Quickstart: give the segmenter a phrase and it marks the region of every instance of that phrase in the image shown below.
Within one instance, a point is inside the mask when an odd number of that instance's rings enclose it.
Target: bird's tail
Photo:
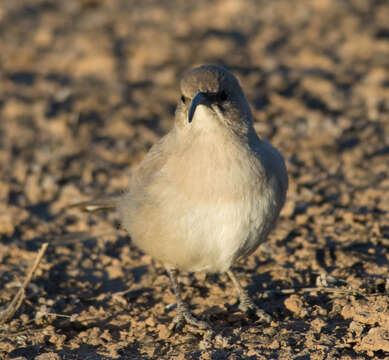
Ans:
[[[78,208],[83,211],[88,212],[93,212],[101,210],[113,210],[117,208],[117,204],[119,199],[119,197],[108,197],[110,198],[95,199],[83,202],[76,203],[69,206],[69,208]]]

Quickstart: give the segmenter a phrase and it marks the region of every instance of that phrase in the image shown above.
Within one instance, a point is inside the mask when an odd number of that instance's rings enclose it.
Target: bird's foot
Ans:
[[[197,327],[197,328],[206,330],[210,329],[210,325],[205,321],[200,320],[195,317],[189,310],[186,306],[179,306],[177,310],[177,313],[173,320],[172,325],[173,331],[181,331],[185,325],[186,324],[188,324]]]
[[[261,323],[262,322],[267,323],[271,323],[272,319],[272,317],[267,313],[256,305],[246,293],[243,293],[240,299],[239,309],[243,312],[244,312],[251,316],[251,315],[255,315]]]

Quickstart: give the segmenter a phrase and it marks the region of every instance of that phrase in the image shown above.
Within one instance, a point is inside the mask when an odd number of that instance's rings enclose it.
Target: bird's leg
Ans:
[[[171,281],[173,290],[177,300],[177,313],[173,321],[173,326],[175,330],[181,330],[185,324],[185,322],[189,324],[197,327],[201,329],[209,329],[210,327],[208,323],[200,320],[193,316],[187,306],[183,301],[181,296],[181,292],[177,277],[179,272],[175,269],[168,269],[167,271]]]
[[[242,288],[233,271],[231,269],[226,272],[234,284],[237,290],[240,304],[239,305],[239,309],[244,312],[249,313],[254,313],[259,319],[261,321],[269,323],[271,322],[271,316],[261,309],[257,307],[257,306],[248,295],[247,291]]]

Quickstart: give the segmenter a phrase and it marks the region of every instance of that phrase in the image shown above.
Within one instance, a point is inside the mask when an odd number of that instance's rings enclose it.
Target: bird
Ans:
[[[209,329],[211,324],[192,315],[187,303],[183,301],[178,278],[180,272],[226,273],[236,288],[239,301],[239,310],[256,315],[261,322],[271,322],[271,316],[257,306],[237,279],[233,267],[236,261],[250,255],[264,242],[275,225],[286,199],[288,184],[287,170],[282,154],[266,140],[258,136],[255,130],[252,112],[237,78],[225,67],[217,65],[202,65],[186,72],[182,77],[180,84],[181,95],[176,108],[174,124],[169,132],[154,144],[130,177],[128,189],[119,198],[90,201],[74,205],[88,211],[94,211],[103,208],[116,208],[122,225],[127,231],[135,245],[164,266],[170,279],[177,302],[176,313],[172,323],[174,329],[181,329],[187,324],[203,329]]]

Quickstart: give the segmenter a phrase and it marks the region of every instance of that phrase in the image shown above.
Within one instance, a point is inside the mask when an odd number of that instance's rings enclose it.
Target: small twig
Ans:
[[[0,312],[0,324],[3,324],[10,320],[20,307],[25,297],[25,291],[31,280],[48,246],[48,243],[44,243],[35,259],[34,263],[26,278],[24,282],[6,309]]]
[[[355,294],[364,295],[359,292],[355,290],[349,289],[345,289],[333,287],[314,287],[310,288],[293,288],[289,289],[269,290],[264,292],[264,293],[271,294],[275,293],[287,295],[288,294],[292,294],[302,292],[323,292],[340,293],[344,293]]]
[[[53,313],[48,312],[47,314],[46,312],[46,315],[59,317],[68,318],[69,318],[69,319],[73,317],[73,315],[67,315],[63,314]]]

